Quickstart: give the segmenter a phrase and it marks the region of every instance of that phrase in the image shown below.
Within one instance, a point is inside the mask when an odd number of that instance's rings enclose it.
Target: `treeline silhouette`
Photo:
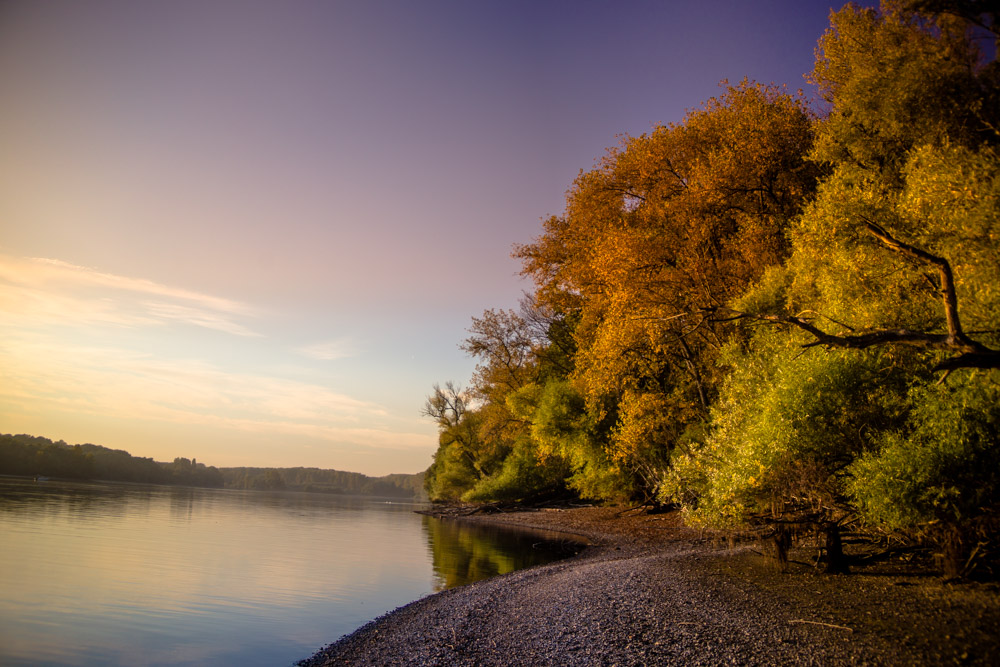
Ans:
[[[413,499],[423,497],[423,474],[410,475],[398,474],[375,478],[358,473],[312,468],[218,468],[200,463],[196,460],[179,457],[168,463],[131,455],[127,452],[92,444],[71,445],[39,436],[2,434],[0,438],[0,474],[71,479],[256,490],[282,490]]]
[[[381,477],[371,477],[358,473],[326,469],[296,467],[298,468],[221,468],[225,488],[260,490],[292,490],[297,491],[400,498],[419,498],[423,492],[423,474],[406,475],[398,474]]]

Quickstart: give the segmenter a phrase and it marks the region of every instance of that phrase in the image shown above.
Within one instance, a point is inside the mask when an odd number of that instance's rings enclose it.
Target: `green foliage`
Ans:
[[[811,78],[832,108],[827,118],[819,125],[814,157],[832,164],[853,166],[875,174],[891,184],[903,167],[908,150],[917,145],[938,142],[947,137],[956,142],[977,144],[986,136],[996,142],[997,114],[994,67],[984,68],[976,43],[968,38],[967,23],[947,15],[933,18],[902,10],[897,2],[885,2],[881,10],[867,9],[850,4],[832,15],[830,28],[820,41],[816,65]]]
[[[995,324],[1000,321],[1000,263],[996,262],[1000,231],[1000,158],[995,147],[983,147],[978,150],[949,144],[942,146],[923,146],[912,151],[906,170],[906,187],[899,199],[900,218],[906,222],[905,232],[916,244],[948,259],[956,277],[956,287],[963,323],[967,330],[976,331],[983,343],[1000,345],[1000,332]]]
[[[847,338],[872,332],[953,333],[938,266],[895,248],[872,232],[873,225],[909,247],[947,263],[954,277],[957,312],[976,345],[998,344],[1000,208],[995,65],[984,65],[960,20],[915,16],[888,2],[880,12],[849,6],[834,15],[813,75],[833,109],[818,125],[813,157],[831,167],[814,200],[790,226],[791,255],[783,267],[767,269],[759,282],[732,303],[735,308],[758,316],[797,317],[824,331]],[[991,515],[997,505],[996,372],[961,371],[938,386],[930,370],[945,355],[918,347],[879,346],[861,350],[821,351],[810,333],[777,329],[753,334],[746,349],[733,347],[726,361],[732,370],[713,409],[710,436],[676,459],[663,491],[702,523],[733,526],[761,520],[806,520],[827,524],[858,513],[876,528],[917,532],[932,524],[957,527]]]
[[[479,477],[471,461],[456,448],[445,445],[439,447],[434,456],[434,461],[425,474],[425,489],[431,501],[457,501],[474,486]]]
[[[503,462],[499,471],[493,475],[483,479],[462,496],[462,500],[468,502],[493,501],[522,501],[561,493],[565,488],[565,481],[569,473],[567,465],[559,459],[550,457],[543,464],[533,443],[528,439],[521,439],[514,446]]]
[[[846,487],[848,466],[859,456],[872,448],[880,430],[900,421],[905,409],[905,389],[910,376],[907,368],[882,351],[864,353],[801,349],[801,341],[780,330],[763,330],[756,335],[749,351],[732,346],[726,360],[734,367],[713,410],[712,428],[704,443],[677,457],[662,489],[667,499],[680,503],[698,524],[730,527],[749,522],[808,517],[811,521],[836,520],[849,511]]]
[[[567,380],[553,380],[542,386],[530,385],[509,397],[509,404],[516,415],[530,423],[530,437],[538,448],[539,458],[548,465],[556,465],[565,471],[565,484],[584,498],[603,500],[618,500],[630,496],[631,486],[624,471],[607,453],[600,440],[601,425],[589,408],[583,395]]]
[[[911,413],[905,427],[884,433],[877,449],[871,450],[853,464],[849,491],[863,517],[872,523],[893,530],[920,531],[935,522],[960,524],[1000,506],[1000,384],[994,374],[969,373],[950,379],[946,384],[917,386],[910,394]]]
[[[523,416],[531,420],[531,435],[539,445],[541,450],[547,454],[555,453],[564,454],[580,446],[592,436],[594,426],[587,410],[586,400],[567,379],[548,382],[537,394],[537,401],[529,413]]]

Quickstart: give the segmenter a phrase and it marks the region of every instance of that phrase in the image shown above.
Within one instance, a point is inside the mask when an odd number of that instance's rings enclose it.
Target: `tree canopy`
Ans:
[[[830,27],[820,38],[811,78],[820,94],[817,106],[778,86],[741,81],[689,113],[682,122],[621,140],[594,169],[580,173],[567,194],[565,212],[545,219],[540,237],[513,250],[535,287],[518,312],[489,311],[474,321],[464,348],[480,361],[458,418],[441,422],[441,445],[427,482],[447,479],[447,494],[430,485],[431,497],[457,499],[524,498],[548,489],[609,501],[627,499],[678,505],[691,522],[717,527],[770,529],[811,526],[826,532],[832,561],[839,550],[839,532],[844,525],[938,541],[954,567],[974,544],[996,544],[1000,503],[997,394],[1000,359],[1000,67],[996,61],[997,13],[986,3],[939,0],[886,0],[878,10],[848,5],[831,15]]]

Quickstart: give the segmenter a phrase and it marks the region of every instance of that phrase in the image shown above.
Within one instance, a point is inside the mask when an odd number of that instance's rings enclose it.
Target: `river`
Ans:
[[[0,665],[289,665],[389,610],[433,592],[569,555],[564,545],[540,542],[538,535],[487,529],[415,514],[420,505],[344,496],[46,481],[0,478]]]

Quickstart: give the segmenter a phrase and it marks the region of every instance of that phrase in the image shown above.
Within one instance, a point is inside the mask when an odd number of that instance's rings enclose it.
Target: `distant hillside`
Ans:
[[[177,458],[171,463],[157,462],[150,458],[135,457],[127,452],[90,444],[69,445],[62,441],[53,442],[43,436],[0,434],[0,474],[55,477],[71,479],[112,481],[209,487],[223,487],[223,478],[218,469],[183,458]]]
[[[396,474],[383,477],[369,477],[362,474],[314,468],[219,468],[207,466],[193,459],[177,458],[169,463],[133,456],[127,452],[90,444],[71,445],[39,436],[0,434],[0,475],[41,476],[75,479],[259,490],[284,490],[372,496],[405,499],[425,499],[422,474]]]
[[[226,488],[266,490],[289,490],[311,492],[374,496],[391,498],[424,499],[423,482],[424,473],[412,474],[397,474],[380,477],[370,477],[359,473],[313,468],[220,468]]]

